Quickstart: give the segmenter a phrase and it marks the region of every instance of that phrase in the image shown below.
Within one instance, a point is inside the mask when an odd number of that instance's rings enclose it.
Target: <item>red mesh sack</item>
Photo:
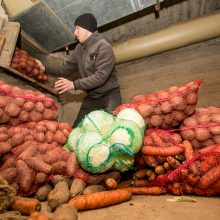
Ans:
[[[181,135],[183,139],[188,140],[190,141],[194,149],[198,149],[211,145],[216,144],[220,144],[220,108],[212,107],[208,107],[210,108],[200,108],[196,109],[195,113],[190,117],[185,119],[181,125],[179,130]]]
[[[18,87],[7,84],[0,80],[0,124],[6,123],[11,125],[15,125],[20,124],[26,122],[46,120],[53,120],[57,118],[58,112],[57,105],[54,100],[48,97],[43,93],[30,90],[23,89]]]
[[[177,126],[186,118],[190,116],[194,113],[196,107],[199,87],[201,83],[201,80],[197,80],[199,81],[190,82],[184,86],[181,87],[173,86],[165,90],[156,91],[150,94],[141,94],[136,96],[132,99],[131,103],[121,105],[115,109],[114,114],[118,114],[119,111],[126,107],[132,107],[138,111],[145,119],[147,123],[149,128],[161,128],[166,129],[171,128]]]
[[[185,158],[184,152],[185,148],[183,147],[182,140],[179,134],[158,129],[148,129],[145,133],[143,145],[140,152],[135,156],[135,164],[136,170],[144,169],[148,168],[155,172],[156,175],[160,175],[165,173],[170,170],[176,169],[179,166],[184,162]]]
[[[44,120],[43,121],[26,123],[15,126],[5,125],[0,126],[0,153],[3,154],[9,152],[12,148],[22,144],[28,141],[36,141],[40,143],[45,143],[52,144],[59,147],[63,146],[67,141],[69,134],[70,133],[72,129],[67,122],[60,122]]]
[[[216,145],[212,145],[202,149],[193,154],[192,158],[186,161],[177,169],[166,174],[162,175],[153,181],[151,185],[155,186],[159,186],[167,189],[168,192],[174,195],[180,195],[187,194],[209,196],[220,195],[220,144]]]
[[[29,55],[26,51],[18,48],[16,48],[16,49],[11,62],[11,67],[16,70],[23,74],[28,76],[38,81],[39,81],[43,82],[48,81],[48,77],[45,73],[40,67],[39,65],[33,57]]]
[[[64,148],[57,147],[51,144],[44,144],[32,141],[29,141],[12,149],[11,152],[6,155],[2,158],[3,163],[0,168],[0,173],[3,177],[11,186],[15,188],[17,193],[23,195],[28,195],[34,193],[41,186],[46,182],[50,175],[54,175],[73,176],[79,170],[79,166],[77,162],[76,163],[75,153],[66,151]]]

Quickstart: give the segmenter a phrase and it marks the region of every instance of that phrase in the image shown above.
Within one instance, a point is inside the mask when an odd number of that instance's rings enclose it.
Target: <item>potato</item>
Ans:
[[[177,92],[178,91],[178,87],[176,86],[171,86],[173,87],[169,87],[167,91],[168,91],[169,94],[173,94]]]
[[[163,114],[164,112],[166,114],[171,112],[172,110],[170,103],[167,101],[163,102],[162,101],[160,108],[161,106],[161,110]]]
[[[84,189],[82,194],[86,195],[91,194],[97,192],[107,191],[106,190],[106,188],[104,186],[100,185],[90,185],[88,186]]]
[[[12,145],[10,143],[6,142],[0,142],[0,154],[4,154],[8,152],[12,149]]]
[[[46,181],[47,177],[48,176],[44,173],[40,172],[38,172],[35,177],[35,183],[38,184],[42,184]]]
[[[220,135],[220,126],[210,126],[209,128],[209,132],[214,135]]]
[[[13,147],[21,144],[24,143],[24,135],[22,133],[18,133],[16,134],[15,134],[11,137],[10,142]]]
[[[205,128],[196,128],[195,131],[196,139],[199,141],[204,141],[210,138],[209,129]]]
[[[30,120],[35,122],[38,121],[42,120],[42,114],[38,112],[34,111],[30,112],[29,116]]]
[[[192,140],[190,140],[191,145],[192,143],[193,149],[195,149],[196,150],[201,148],[203,146],[201,144],[198,140],[194,139]]]
[[[220,135],[217,135],[213,137],[213,139],[216,144],[220,144]]]
[[[44,113],[45,108],[43,103],[41,102],[37,102],[35,105],[35,110],[42,113],[43,111]]]
[[[10,116],[14,117],[18,116],[19,112],[20,114],[21,108],[19,106],[12,102],[8,103],[5,107],[5,112]]]
[[[186,118],[183,122],[183,125],[187,127],[193,127],[197,125],[199,123],[192,117],[188,117],[190,118]]]
[[[163,121],[162,117],[158,115],[153,115],[152,117],[151,115],[150,122],[150,123],[152,127],[160,127],[162,125]]]
[[[49,120],[53,118],[53,111],[50,109],[45,109],[43,113],[43,119],[45,120]]]
[[[146,101],[145,95],[144,94],[141,94],[134,96],[132,100],[134,103],[145,103]]]
[[[54,137],[54,142],[55,140],[58,144],[63,145],[66,143],[67,139],[60,130],[57,130],[55,133],[53,139]]]
[[[39,142],[41,143],[45,142],[45,138],[46,140],[44,133],[42,132],[38,132],[34,134],[34,139]]]
[[[195,133],[193,129],[188,129],[190,130],[181,130],[180,133],[182,138],[186,140],[191,140],[195,138]]]
[[[138,106],[137,109],[140,114],[144,117],[147,117],[151,115],[153,111],[154,110],[152,106],[147,104],[142,104]]]
[[[0,142],[7,142],[8,138],[9,138],[8,134],[4,134],[0,133]]]
[[[206,124],[210,123],[210,119],[211,120],[209,115],[199,115],[201,116],[197,117],[197,120],[199,124]]]
[[[30,101],[26,101],[23,106],[23,109],[29,112],[33,110],[35,106],[34,102]]]
[[[171,114],[173,119],[180,122],[184,120],[186,118],[185,114],[181,111],[178,111],[174,110],[174,112],[173,110]]]
[[[57,128],[57,122],[50,121],[46,121],[48,122],[45,124],[48,130],[54,133],[56,132]]]
[[[197,93],[193,92],[188,94],[187,93],[186,102],[191,105],[193,104],[196,104],[197,102]]]
[[[25,101],[25,99],[20,97],[16,97],[18,98],[15,98],[14,102],[20,107],[24,105]]]
[[[48,184],[46,184],[44,185],[38,189],[38,190],[36,194],[37,199],[42,202],[42,201],[46,201],[47,199],[47,197],[49,193],[52,189],[52,186]]]
[[[212,114],[211,117],[211,121],[216,123],[220,123],[220,114]]]

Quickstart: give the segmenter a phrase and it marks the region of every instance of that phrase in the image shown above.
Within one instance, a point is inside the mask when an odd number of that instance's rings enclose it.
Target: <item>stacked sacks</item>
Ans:
[[[115,169],[121,171],[121,172],[129,170],[133,165],[134,159],[134,154],[138,152],[142,145],[144,132],[146,125],[144,120],[136,110],[132,109],[124,109],[122,113],[117,117],[114,116],[102,110],[93,111],[84,117],[77,127],[70,133],[66,147],[67,149],[76,153],[77,160],[84,170],[94,173],[99,173],[104,172],[110,169]]]

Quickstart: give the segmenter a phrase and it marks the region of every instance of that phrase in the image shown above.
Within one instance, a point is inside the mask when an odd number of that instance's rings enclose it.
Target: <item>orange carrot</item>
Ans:
[[[73,199],[69,200],[68,204],[71,206],[75,206],[79,211],[81,210],[94,209],[108,206],[120,203],[127,201],[131,199],[132,195],[131,193],[125,190],[119,189],[115,189],[117,190],[112,190],[100,192],[97,192],[92,194],[84,195],[80,195]]]
[[[176,183],[174,183],[170,185],[169,184],[169,189],[173,195],[182,195],[183,193],[183,189],[180,183],[174,182]]]
[[[201,172],[205,173],[209,171],[210,169],[214,167],[220,163],[220,157],[218,156],[204,156],[206,157],[202,157],[199,168]]]
[[[201,178],[199,182],[198,187],[202,189],[206,189],[213,184],[218,180],[220,179],[220,165],[214,167],[201,177]]]
[[[163,165],[165,169],[166,171],[167,169],[167,171],[171,169],[168,162],[165,162]]]
[[[123,181],[119,183],[118,184],[118,189],[121,189],[132,186],[133,184],[133,180],[126,180],[128,181]]]
[[[155,173],[158,175],[160,175],[164,173],[165,171],[164,167],[161,165],[159,165],[155,167]]]
[[[188,140],[184,140],[183,142],[183,146],[185,150],[184,151],[184,155],[186,160],[191,159],[193,155],[193,149],[191,144]]]
[[[147,155],[142,155],[142,157],[147,165],[151,167],[154,167],[158,165],[159,163],[156,159],[156,157],[155,156]]]
[[[133,175],[133,179],[145,179],[143,178],[147,177],[146,171],[147,173],[148,169],[142,169],[144,170],[139,170],[134,172]]]
[[[166,193],[166,192],[163,188],[157,187],[126,187],[128,188],[124,188],[122,189],[129,191],[127,192],[131,192],[134,195],[160,195]]]
[[[117,181],[115,179],[111,178],[107,178],[105,181],[105,185],[107,189],[112,190],[117,188]]]
[[[177,168],[181,165],[179,161],[174,158],[170,156],[167,157],[167,163],[168,161],[169,165],[172,169],[176,169]]]
[[[40,211],[41,207],[41,205],[39,201],[39,200],[31,198],[28,198],[16,196],[14,201],[11,206],[12,210],[18,211],[22,214],[26,215],[30,215],[32,212],[36,211]]]
[[[184,150],[182,146],[177,146],[161,147],[147,146],[143,146],[142,149],[142,153],[147,155],[168,156],[172,156],[182,153]]]
[[[156,174],[151,170],[148,170],[146,173],[147,176],[149,181],[151,181],[155,179],[156,178]]]
[[[150,185],[149,184],[149,180],[133,180],[131,184],[131,186],[142,187]]]
[[[29,216],[27,220],[49,220],[49,218],[41,213],[36,211],[34,212],[32,212],[30,216]]]
[[[200,177],[196,175],[192,174],[189,174],[188,179],[188,180],[190,184],[190,185],[195,186],[198,184]]]
[[[154,145],[159,146],[164,146],[164,142],[158,134],[154,132],[152,132],[151,135],[151,137],[153,141]]]

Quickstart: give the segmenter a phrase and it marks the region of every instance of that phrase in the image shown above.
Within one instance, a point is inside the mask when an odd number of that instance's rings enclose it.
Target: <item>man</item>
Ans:
[[[74,81],[71,81],[62,77],[58,78],[58,81],[55,82],[55,89],[60,94],[73,89],[76,90],[83,90],[87,92],[87,95],[84,99],[77,117],[72,127],[78,126],[77,125],[85,115],[92,111],[99,109],[104,109],[111,113],[115,108],[121,104],[121,98],[118,80],[117,79],[115,65],[115,57],[111,46],[97,31],[97,20],[91,13],[87,13],[79,16],[75,21],[74,26],[75,26],[74,35],[79,43],[76,47],[73,54],[71,56],[70,61],[65,61],[60,67],[46,67],[45,71],[49,74],[64,75],[77,70],[78,67],[81,78]]]

